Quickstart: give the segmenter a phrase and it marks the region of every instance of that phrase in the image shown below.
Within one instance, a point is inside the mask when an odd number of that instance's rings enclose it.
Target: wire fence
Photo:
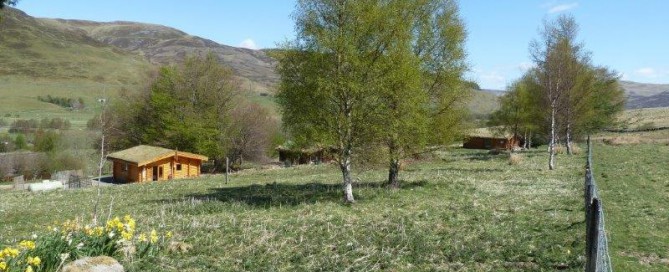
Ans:
[[[586,263],[585,272],[613,272],[611,264],[605,225],[605,219],[603,207],[596,182],[593,174],[592,143],[588,137],[588,153],[586,165],[584,193],[585,197],[586,238]]]

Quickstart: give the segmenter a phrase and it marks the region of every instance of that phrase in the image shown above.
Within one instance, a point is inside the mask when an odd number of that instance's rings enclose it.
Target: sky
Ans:
[[[572,14],[580,27],[578,38],[590,53],[593,64],[608,67],[618,72],[622,79],[646,83],[669,83],[669,17],[666,12],[669,8],[669,0],[591,0],[585,1],[541,0],[516,0],[510,1],[488,0],[459,0],[460,14],[466,26],[468,34],[466,48],[470,70],[466,75],[467,79],[475,81],[483,88],[501,90],[520,77],[524,71],[532,66],[529,54],[529,45],[531,41],[539,38],[539,29],[544,20],[550,20],[562,14]],[[276,47],[279,43],[295,38],[294,25],[291,15],[295,7],[295,0],[203,0],[187,1],[165,0],[126,0],[104,1],[78,0],[20,0],[16,7],[35,17],[74,19],[101,21],[131,21],[158,24],[173,27],[188,33],[228,45],[255,49]]]

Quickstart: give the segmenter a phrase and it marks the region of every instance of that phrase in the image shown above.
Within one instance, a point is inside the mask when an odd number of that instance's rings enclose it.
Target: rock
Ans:
[[[68,264],[63,268],[62,272],[123,272],[124,270],[123,266],[119,262],[113,258],[106,256],[100,256],[96,257],[86,257],[75,261]]]

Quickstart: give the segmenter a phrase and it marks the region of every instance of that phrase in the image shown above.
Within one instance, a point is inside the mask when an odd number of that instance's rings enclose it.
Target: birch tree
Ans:
[[[558,115],[560,111],[566,104],[568,93],[574,86],[578,72],[579,64],[583,63],[586,57],[582,49],[582,45],[575,43],[578,26],[572,16],[562,15],[552,22],[546,21],[541,34],[542,41],[534,41],[531,45],[531,56],[536,65],[538,80],[542,92],[543,104],[549,111],[548,117],[550,126],[549,133],[549,160],[548,164],[551,171],[555,168],[555,148],[557,144],[558,130]]]
[[[354,202],[351,171],[354,154],[357,148],[373,143],[381,129],[378,120],[380,105],[378,94],[383,80],[386,47],[393,41],[395,24],[388,24],[389,15],[386,1],[370,0],[353,1],[345,0],[303,0],[298,2],[294,17],[296,22],[297,38],[294,42],[287,44],[283,53],[279,58],[278,72],[282,77],[277,99],[282,111],[284,125],[291,133],[298,143],[317,143],[334,146],[337,150],[335,158],[342,173],[344,200],[349,203]]]
[[[453,1],[432,0],[391,2],[391,10],[399,10],[389,15],[392,20],[385,25],[393,25],[394,40],[387,49],[386,55],[392,64],[384,86],[381,90],[383,130],[385,134],[384,143],[388,149],[389,163],[388,185],[395,188],[400,186],[398,178],[401,160],[409,154],[424,148],[427,143],[438,144],[449,143],[459,135],[465,110],[463,101],[469,96],[468,89],[463,85],[462,75],[466,69],[464,45],[466,34],[464,24],[459,17],[457,4]]]

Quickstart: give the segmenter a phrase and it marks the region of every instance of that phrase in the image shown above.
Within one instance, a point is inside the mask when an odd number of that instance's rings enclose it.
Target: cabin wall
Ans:
[[[193,159],[184,157],[180,157],[175,161],[174,168],[174,178],[176,179],[194,177],[199,177],[200,173],[201,160]],[[181,170],[177,170],[179,163],[181,166]]]
[[[122,182],[135,182],[139,180],[139,169],[136,164],[118,160],[113,160],[113,177],[115,181]],[[126,168],[126,163],[127,165],[127,171]]]
[[[148,182],[153,181],[154,167],[158,169],[156,180],[159,181],[164,181],[172,179],[177,179],[195,177],[199,177],[201,172],[201,160],[182,157],[177,158],[171,157],[153,162],[139,167],[136,164],[124,162],[126,161],[113,160],[113,176],[116,181],[121,182]],[[126,172],[124,167],[126,163],[128,164],[128,169]],[[181,164],[181,170],[177,170],[177,165]],[[162,175],[159,175],[160,169],[162,166]]]

